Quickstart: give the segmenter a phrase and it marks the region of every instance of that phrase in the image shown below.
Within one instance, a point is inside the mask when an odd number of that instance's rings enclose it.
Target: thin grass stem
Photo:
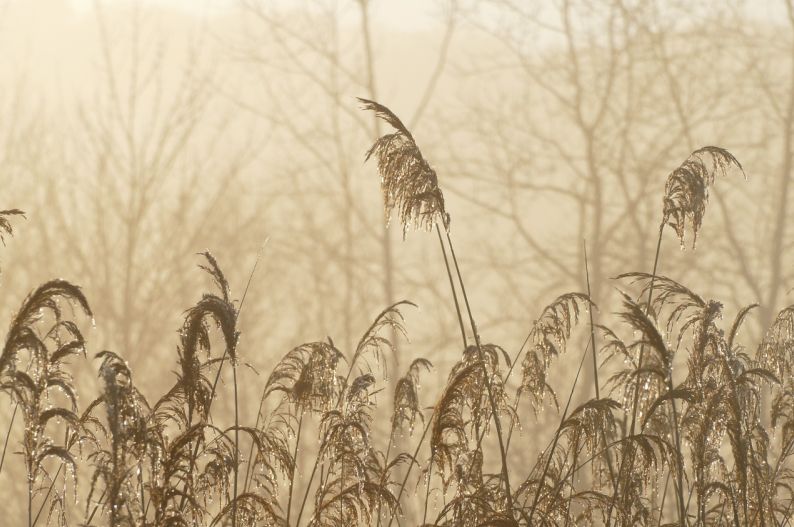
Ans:
[[[299,450],[303,419],[304,415],[302,411],[300,412],[298,426],[296,434],[296,441],[293,456],[293,462],[292,473],[290,479],[289,486],[287,510],[286,523],[288,527],[291,515],[291,507],[293,495],[294,482],[298,464],[298,459],[297,455]]]
[[[3,467],[7,449],[13,426],[18,409],[20,403],[16,402],[14,408],[4,443],[2,454],[0,457],[0,473],[2,473],[2,469]]]
[[[468,345],[459,303],[457,294],[449,264],[447,253],[442,237],[439,225],[436,222],[435,226],[443,256],[446,270],[454,302],[464,349],[468,349]]]
[[[482,348],[478,331],[472,313],[464,283],[449,232],[447,232],[446,237],[457,275],[461,291],[468,315],[477,348],[479,358],[484,368],[484,376],[486,387],[496,429],[502,464],[502,477],[505,487],[505,491],[508,513],[512,518],[513,506],[513,499],[510,485],[506,451],[498,409],[493,393],[491,380],[487,371],[485,356]]]

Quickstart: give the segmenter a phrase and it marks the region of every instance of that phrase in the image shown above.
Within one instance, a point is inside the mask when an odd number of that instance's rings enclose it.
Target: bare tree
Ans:
[[[377,52],[377,35],[371,21],[372,1],[358,0],[354,2],[307,2],[302,11],[281,10],[256,1],[243,2],[243,8],[255,22],[246,41],[237,45],[237,52],[262,82],[254,94],[228,94],[233,101],[277,129],[288,152],[294,152],[286,166],[279,169],[289,172],[292,189],[281,189],[292,207],[303,212],[296,216],[303,238],[289,240],[290,245],[297,244],[296,253],[311,254],[323,261],[324,279],[315,283],[340,298],[340,307],[324,314],[330,325],[335,318],[343,329],[343,343],[349,348],[357,325],[367,320],[364,314],[377,305],[387,305],[408,294],[403,286],[405,275],[395,263],[392,229],[384,228],[374,195],[378,184],[360,177],[364,151],[360,146],[368,144],[381,133],[377,120],[359,111],[354,96],[378,97],[385,84],[375,67]],[[429,77],[410,89],[419,96],[412,124],[416,124],[429,106],[439,79],[444,70],[457,19],[453,3],[448,8],[443,32]],[[327,278],[339,277],[339,287],[328,290]],[[399,356],[390,358],[392,371],[399,370]],[[380,251],[380,264],[376,265],[370,255]],[[336,232],[325,225],[342,225],[341,231]],[[382,295],[371,295],[372,288],[381,288]],[[265,82],[277,78],[279,82]]]

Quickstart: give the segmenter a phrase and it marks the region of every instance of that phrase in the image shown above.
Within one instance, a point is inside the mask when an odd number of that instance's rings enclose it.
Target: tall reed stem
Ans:
[[[244,482],[243,493],[247,492],[250,483],[249,476],[249,472],[251,475],[251,479],[253,479],[253,475],[251,472],[252,462],[253,456],[254,442],[252,441],[249,449],[248,462],[246,466],[246,471],[244,477]],[[258,429],[261,418],[261,414],[267,392],[267,385],[263,389],[259,405],[256,419],[254,429]]]
[[[7,449],[15,418],[20,403],[16,402],[14,408],[4,443],[2,454],[0,457],[0,473],[2,473],[2,469],[3,467]]]
[[[507,454],[503,437],[502,429],[497,406],[493,395],[492,384],[487,371],[485,356],[483,352],[478,331],[473,316],[458,262],[456,256],[449,232],[447,232],[446,237],[457,275],[459,283],[477,348],[478,356],[484,371],[484,377],[489,400],[497,433],[502,463],[502,478],[505,486],[505,490],[508,513],[511,518],[513,515],[513,502],[511,489],[509,479],[507,460]],[[438,230],[438,223],[436,227]]]
[[[645,313],[646,317],[650,313],[654,286],[658,268],[663,231],[666,223],[664,217],[659,225],[657,242],[652,273],[648,291],[648,296],[645,307]],[[635,384],[631,422],[630,429],[630,435],[634,435],[636,424],[636,418],[639,404],[640,386],[640,377],[638,374]],[[618,490],[616,486],[614,496],[610,503],[606,523],[607,527],[611,526],[611,517],[613,508],[618,496]],[[642,367],[645,349],[644,344],[640,346],[640,354],[637,368],[638,372]],[[677,496],[679,503],[679,515],[683,505],[683,493],[682,489],[678,489]],[[624,454],[621,458],[618,474],[622,474],[624,460],[628,457]],[[677,421],[674,424],[676,435],[678,432],[678,426]],[[683,523],[685,518],[680,516],[679,521]]]
[[[671,400],[673,427],[677,453],[676,460],[677,469],[676,480],[676,490],[679,513],[679,523],[685,526],[686,514],[686,509],[683,494],[683,466],[682,453],[678,423],[677,412],[675,401]],[[668,390],[672,391],[673,387],[672,380],[672,375],[670,371],[669,378]]]
[[[435,407],[434,407],[425,427],[422,435],[414,451],[413,456],[411,456],[408,468],[402,482],[396,498],[397,507],[399,507],[400,500],[403,493],[413,466],[418,463],[416,460],[420,449],[432,424],[435,412]],[[396,515],[395,513],[391,517],[387,527],[391,527]],[[431,451],[431,456],[430,463],[433,463],[432,448]]]
[[[32,527],[35,527],[42,512],[51,494],[57,479],[59,476],[64,465],[63,463],[59,464],[59,465],[54,477],[53,477],[46,493],[40,505],[36,515],[33,519]],[[71,449],[72,443],[70,436],[69,430],[68,428],[65,435],[64,444],[67,450]],[[74,437],[78,436],[76,432]]]
[[[32,478],[29,477],[28,486],[28,527],[32,527],[33,523],[32,522],[32,511],[33,489],[33,483]]]
[[[520,389],[516,395],[511,414],[510,426],[508,431],[508,435],[506,443],[506,450],[509,451],[512,436],[515,426],[516,420],[515,416],[517,413],[518,406],[520,401]],[[531,331],[524,340],[515,357],[511,360],[511,364],[505,379],[505,384],[509,379],[513,370],[529,340],[532,334]]]
[[[383,486],[385,482],[387,475],[387,468],[389,464],[389,457],[393,442],[394,430],[394,424],[393,424],[384,458],[384,469],[383,474],[380,481],[380,485]],[[380,527],[381,524],[382,500],[379,500],[378,504],[377,521],[377,527]]]
[[[458,298],[451,271],[446,250],[438,223],[436,223],[435,226],[443,256],[445,265],[454,302],[463,344],[464,350],[468,348],[468,345],[459,303]]]
[[[233,380],[234,394],[234,404],[235,432],[234,436],[235,444],[235,455],[234,474],[233,495],[232,524],[233,527],[237,527],[237,507],[238,485],[238,475],[240,458],[239,457],[239,422],[238,399],[237,366],[236,357],[232,359]]]
[[[596,399],[600,399],[600,393],[598,373],[598,369],[597,356],[595,344],[595,336],[593,310],[592,308],[593,304],[592,298],[588,259],[586,240],[584,243],[584,250],[585,270],[587,290],[589,304],[588,309],[591,341],[592,361],[594,381],[595,395]]]
[[[426,492],[425,499],[423,516],[422,525],[426,525],[427,521],[427,515],[429,499],[430,489],[432,478],[433,460],[432,462],[432,458],[428,470],[428,475],[426,483]]]
[[[288,527],[291,514],[291,506],[293,495],[294,480],[297,470],[298,459],[297,456],[299,448],[302,428],[303,412],[301,411],[299,418],[295,447],[293,455],[293,468],[289,484],[288,502],[287,509],[286,524]]]
[[[587,355],[587,346],[580,363],[573,383],[571,387],[570,393],[558,427],[556,431],[544,465],[544,468],[539,481],[537,490],[535,494],[530,512],[528,517],[527,524],[531,526],[534,513],[536,509],[547,473],[556,447],[559,439],[563,424],[568,416],[568,412],[580,374],[583,365]]]
[[[263,251],[269,240],[267,237],[258,253],[247,282],[237,310],[235,316],[235,326],[242,310],[251,283]],[[207,403],[207,415],[210,416],[210,408],[215,396],[217,386],[226,357],[229,353],[229,349],[225,347],[213,382],[209,399]],[[236,370],[233,365],[234,372],[235,408],[235,461],[239,462],[238,442],[238,415]],[[199,447],[199,442],[196,442],[190,461],[190,466],[191,476],[194,469]],[[181,498],[179,509],[183,509],[188,494],[186,491]],[[235,466],[235,495],[236,497],[237,475],[237,463]],[[235,499],[233,518],[236,516],[236,501]]]
[[[648,292],[648,297],[646,302],[645,311],[646,317],[650,313],[653,293],[660,255],[661,243],[665,222],[664,218],[660,224],[659,229],[656,249],[652,274]],[[636,418],[639,401],[640,379],[638,375],[635,388],[630,433],[632,436],[635,430]],[[645,349],[644,344],[640,348],[640,353],[638,366],[638,370],[642,368]]]
[[[660,510],[657,525],[657,527],[661,527],[662,523],[663,516],[664,510],[664,506],[666,499],[667,490],[669,485],[671,473],[668,471],[664,486],[659,510]]]
[[[588,299],[590,303],[588,309],[590,329],[591,347],[593,362],[593,370],[596,399],[600,400],[600,393],[598,373],[597,353],[594,326],[593,305],[591,288],[587,248],[585,240],[584,245],[585,271]],[[607,465],[610,475],[610,480],[612,484],[613,492],[616,488],[616,483],[614,470],[611,453],[607,449],[606,454]],[[601,428],[601,438],[603,445],[607,444],[606,432]]]
[[[312,471],[309,478],[301,505],[298,514],[296,521],[296,527],[299,527],[301,518],[304,511],[311,488],[312,483],[315,476],[318,468],[320,465],[320,453],[315,457],[315,460]],[[328,437],[328,432],[326,432],[323,437],[320,444],[324,444]]]

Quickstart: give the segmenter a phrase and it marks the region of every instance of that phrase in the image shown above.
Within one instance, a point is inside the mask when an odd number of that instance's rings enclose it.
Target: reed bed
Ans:
[[[339,349],[331,338],[294,347],[281,357],[263,383],[255,423],[240,422],[238,372],[248,350],[240,348],[238,320],[245,295],[237,302],[219,263],[206,252],[200,266],[215,285],[185,312],[178,339],[175,383],[157,400],[148,400],[136,389],[135,376],[122,357],[106,349],[89,358],[80,324],[93,313],[78,286],[58,279],[39,286],[24,301],[11,322],[0,357],[0,391],[15,410],[7,426],[0,471],[6,468],[11,431],[21,429],[22,444],[12,446],[25,464],[28,514],[7,525],[68,525],[71,511],[80,503],[80,525],[141,526],[384,526],[413,524],[455,526],[684,525],[787,526],[793,517],[791,456],[794,451],[794,305],[783,309],[754,348],[742,346],[736,336],[756,305],[740,308],[734,321],[723,325],[723,305],[658,272],[663,235],[669,230],[684,245],[688,234],[696,241],[716,179],[745,175],[739,161],[725,149],[709,146],[695,151],[670,173],[664,186],[656,253],[649,272],[636,271],[617,276],[621,301],[613,326],[596,324],[595,304],[587,292],[565,292],[538,309],[520,349],[510,351],[485,339],[478,327],[452,236],[452,220],[436,173],[401,120],[383,104],[361,98],[362,109],[373,112],[392,127],[364,155],[378,166],[387,218],[395,213],[405,238],[411,230],[436,230],[461,338],[460,346],[448,351],[457,358],[449,372],[440,372],[424,357],[412,357],[396,382],[388,382],[383,366],[398,348],[390,335],[406,336],[403,313],[415,305],[400,301],[377,313],[352,349]],[[102,393],[82,407],[70,366],[76,360],[91,360],[98,372]],[[552,365],[563,353],[578,369],[571,389],[558,396],[549,372]],[[535,427],[533,412],[556,408],[560,422],[549,434],[514,434]],[[213,402],[230,396],[234,409],[233,425],[223,428],[213,418]],[[572,399],[583,368],[593,368],[592,398],[578,405]],[[0,211],[0,232],[10,236],[18,209]],[[442,386],[435,400],[429,400],[420,385],[433,379]],[[232,389],[218,382],[231,367]],[[539,456],[526,460],[527,443]],[[316,448],[306,434],[318,437]]]

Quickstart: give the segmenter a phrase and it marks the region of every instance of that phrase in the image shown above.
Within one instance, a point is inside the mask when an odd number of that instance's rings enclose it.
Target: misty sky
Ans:
[[[391,25],[396,29],[409,30],[425,29],[437,25],[436,4],[425,0],[398,0],[396,1],[372,2],[372,13],[379,23]],[[144,0],[142,4],[147,5],[170,7],[201,14],[202,15],[220,14],[231,11],[239,5],[239,0]],[[87,11],[95,4],[97,0],[70,0],[71,4],[80,11]],[[299,5],[303,3],[292,0],[279,0],[271,4],[282,4],[286,7],[292,5]],[[129,3],[124,0],[102,0],[102,3],[113,4],[120,4]]]

